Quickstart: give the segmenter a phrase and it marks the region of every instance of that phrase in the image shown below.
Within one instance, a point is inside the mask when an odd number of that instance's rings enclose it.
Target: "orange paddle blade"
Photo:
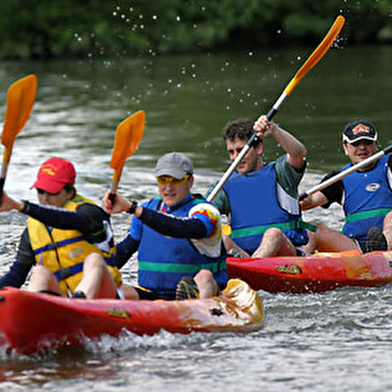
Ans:
[[[8,163],[13,145],[15,139],[26,123],[30,115],[35,99],[37,87],[37,77],[34,75],[29,75],[12,84],[8,90],[7,95],[7,102],[6,111],[2,134],[1,138],[1,142],[5,147],[8,152],[8,158],[4,161]]]
[[[110,167],[120,172],[125,163],[126,159],[132,155],[138,147],[143,136],[145,125],[145,112],[141,110],[128,117],[117,127],[116,132],[114,145]]]
[[[286,95],[290,95],[293,90],[302,79],[321,59],[330,48],[333,43],[343,27],[345,19],[342,15],[338,16],[323,40],[309,57],[293,78],[284,91]]]

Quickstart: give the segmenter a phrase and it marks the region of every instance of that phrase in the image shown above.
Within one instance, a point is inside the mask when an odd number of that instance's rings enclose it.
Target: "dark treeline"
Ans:
[[[166,53],[220,49],[250,48],[262,45],[288,45],[294,42],[313,44],[321,40],[337,15],[342,14],[348,19],[343,32],[344,39],[352,43],[367,43],[392,42],[391,16],[392,12],[392,0],[54,0],[0,0],[1,7],[0,20],[0,58],[36,58],[74,56],[102,56],[125,55],[137,53]]]

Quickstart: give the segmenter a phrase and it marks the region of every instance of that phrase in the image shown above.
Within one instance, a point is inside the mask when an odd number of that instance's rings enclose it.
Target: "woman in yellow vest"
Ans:
[[[29,290],[50,293],[77,298],[110,298],[123,297],[120,288],[122,283],[120,274],[115,264],[115,245],[108,215],[91,201],[77,194],[74,186],[76,174],[74,167],[70,162],[60,158],[51,158],[43,164],[39,170],[36,182],[31,186],[37,190],[39,205],[28,201],[17,201],[11,198],[4,192],[1,201],[0,212],[16,210],[28,215],[27,226],[22,235],[16,259],[8,273],[0,279],[0,287],[8,286],[21,287],[26,280],[30,270],[34,266],[29,284]]]

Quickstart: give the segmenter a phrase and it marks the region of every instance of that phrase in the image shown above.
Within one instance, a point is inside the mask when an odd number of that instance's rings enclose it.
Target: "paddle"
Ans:
[[[268,121],[273,118],[284,101],[292,92],[304,77],[321,59],[329,49],[340,32],[345,22],[345,18],[342,16],[338,16],[325,37],[319,45],[313,52],[292,79],[286,87],[267,115]],[[207,200],[210,201],[214,200],[217,195],[248,151],[252,146],[257,136],[257,132],[254,132],[235,160],[232,163],[210,194],[208,195]]]
[[[126,159],[132,155],[138,147],[143,136],[145,125],[145,112],[141,110],[128,117],[117,127],[116,132],[112,157],[110,164],[110,167],[115,170],[112,179],[110,199],[113,203],[114,201],[116,190],[121,177],[122,172]]]
[[[37,78],[35,75],[31,74],[13,83],[8,89],[7,96],[6,110],[1,141],[5,148],[3,155],[0,183],[0,205],[8,167],[11,157],[14,141],[26,123],[29,118],[35,99],[37,87]]]
[[[313,194],[324,189],[329,186],[352,173],[359,170],[360,168],[365,167],[371,163],[381,158],[392,151],[392,144],[384,149],[366,159],[347,169],[339,173],[325,181],[316,186],[301,194],[298,199],[300,201]]]

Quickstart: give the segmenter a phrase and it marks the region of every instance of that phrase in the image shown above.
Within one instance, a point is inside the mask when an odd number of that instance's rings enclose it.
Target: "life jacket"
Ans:
[[[281,229],[282,231],[294,245],[298,246],[306,244],[308,240],[308,235],[305,229],[306,223],[301,220],[301,211],[298,201],[287,193],[278,183],[276,177],[275,163],[269,163],[261,169],[245,174],[234,173],[224,186],[224,189],[230,201],[231,213],[230,223],[232,231],[231,236],[235,243],[251,255],[259,246],[265,231],[269,228],[274,227]],[[285,204],[284,208],[279,201],[280,200]]]
[[[120,273],[115,265],[115,247],[112,230],[107,219],[103,221],[106,232],[106,240],[98,244],[94,244],[86,240],[82,233],[76,230],[70,230],[50,228],[41,222],[35,219],[30,217],[27,222],[27,226],[31,244],[35,257],[37,263],[44,266],[53,272],[58,281],[63,292],[67,295],[69,290],[73,293],[82,278],[83,262],[88,255],[94,252],[100,253],[104,259],[118,287],[120,286],[122,282]],[[71,200],[67,201],[63,207],[70,211],[76,211],[78,207],[86,203],[94,204],[92,201],[78,195]]]
[[[388,167],[388,161],[390,155],[380,158],[373,169],[365,172],[355,172],[342,179],[344,186],[343,205],[346,222],[342,231],[345,235],[355,238],[361,242],[365,241],[368,230],[372,227],[378,227],[382,229],[384,217],[388,212],[392,210],[392,192],[388,180],[388,175],[392,176]],[[351,163],[341,170],[343,171],[352,166]]]
[[[190,239],[170,237],[159,233],[142,223],[142,228],[140,244],[138,250],[138,284],[144,288],[152,290],[163,296],[174,296],[176,288],[181,278],[185,275],[195,276],[200,270],[205,269],[210,270],[213,274],[215,279],[220,287],[225,287],[228,279],[228,275],[226,263],[226,253],[223,246],[220,256],[215,258],[206,256],[197,250]],[[208,203],[205,199],[192,197],[171,211],[170,214],[177,217],[188,217],[189,212],[192,207],[201,202]],[[147,203],[146,208],[160,210],[162,203],[161,198],[156,198]]]

